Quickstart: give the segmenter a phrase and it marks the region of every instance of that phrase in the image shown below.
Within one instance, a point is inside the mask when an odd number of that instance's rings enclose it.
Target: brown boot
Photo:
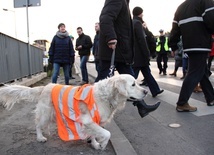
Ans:
[[[198,85],[197,85],[194,90],[195,93],[202,92],[202,90],[200,86]]]
[[[177,105],[176,110],[179,112],[193,112],[197,111],[197,107],[190,106],[187,102],[186,104],[182,105],[183,106]]]

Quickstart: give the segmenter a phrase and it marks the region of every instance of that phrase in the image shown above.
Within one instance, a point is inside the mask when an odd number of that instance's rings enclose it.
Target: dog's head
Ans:
[[[134,77],[128,74],[119,74],[121,75],[116,75],[111,78],[110,79],[111,82],[113,82],[113,86],[115,90],[116,89],[119,94],[124,96],[128,99],[133,100],[141,100],[147,95],[148,91],[140,86],[139,85]]]

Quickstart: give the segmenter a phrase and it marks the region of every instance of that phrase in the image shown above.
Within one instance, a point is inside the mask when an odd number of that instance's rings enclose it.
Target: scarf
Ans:
[[[69,36],[68,32],[67,31],[63,32],[57,31],[56,34],[59,38],[65,38]]]

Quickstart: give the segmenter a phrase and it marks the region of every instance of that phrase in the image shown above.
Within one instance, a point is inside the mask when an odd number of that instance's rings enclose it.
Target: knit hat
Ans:
[[[135,7],[132,12],[133,14],[133,16],[137,16],[141,14],[142,12],[143,14],[143,9],[140,7]]]
[[[65,26],[65,24],[64,23],[60,23],[58,26],[58,30],[61,26]]]

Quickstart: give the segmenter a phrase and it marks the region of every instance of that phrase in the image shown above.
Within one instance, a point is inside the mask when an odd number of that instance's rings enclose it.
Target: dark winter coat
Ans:
[[[95,36],[94,39],[93,45],[92,52],[94,56],[96,61],[98,61],[98,51],[99,47],[98,49],[99,45],[99,31],[97,31]]]
[[[134,55],[133,44],[133,30],[131,17],[129,7],[129,0],[106,0],[100,16],[100,30],[99,51],[99,59],[104,60],[106,60],[111,61],[112,49],[109,48],[107,44],[110,40],[117,39],[117,43],[115,55],[115,61],[118,62],[123,62],[127,64],[132,64],[133,62]]]
[[[142,19],[138,17],[134,16],[133,19],[134,37],[135,44],[134,42],[135,51],[134,62],[133,67],[141,67],[148,66],[149,64],[150,56],[150,52],[147,43],[146,39],[146,35],[144,29],[142,25]]]
[[[210,52],[211,46],[211,36],[214,32],[214,1],[212,0],[186,0],[179,6],[175,14],[173,22],[173,26],[171,32],[169,40],[169,44],[173,51],[174,51],[178,48],[177,45],[180,39],[181,34],[182,35],[182,39],[184,52],[189,53],[202,53],[206,52],[206,53]]]
[[[49,61],[52,63],[69,64],[71,63],[72,59],[74,59],[74,54],[75,52],[73,48],[73,44],[69,36],[64,38],[61,38],[56,35],[55,35],[52,40],[51,45],[49,49]]]
[[[82,56],[88,56],[90,55],[91,47],[92,47],[92,43],[91,38],[87,35],[86,35],[83,33],[77,38],[76,43],[76,47],[80,46],[81,45],[82,45],[82,49],[78,50],[79,51],[79,55]]]

